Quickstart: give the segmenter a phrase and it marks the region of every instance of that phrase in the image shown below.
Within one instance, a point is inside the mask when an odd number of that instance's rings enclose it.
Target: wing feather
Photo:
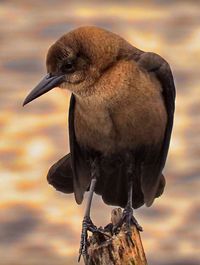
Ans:
[[[79,204],[82,202],[84,193],[88,188],[90,184],[91,179],[90,174],[90,168],[88,162],[87,151],[80,147],[80,146],[77,142],[75,134],[74,122],[75,104],[76,104],[75,99],[75,97],[72,93],[71,97],[69,111],[69,116],[68,120],[69,124],[69,137],[70,145],[71,159],[71,163],[73,175],[73,182],[75,198],[77,203]]]
[[[149,53],[143,53],[138,61],[138,65],[150,73],[154,73],[157,79],[160,81],[163,91],[162,93],[168,118],[164,137],[163,142],[160,149],[157,154],[154,155],[154,160],[150,159],[153,155],[151,150],[147,150],[148,155],[146,166],[144,164],[142,171],[142,183],[141,183],[146,205],[149,206],[152,204],[157,192],[159,188],[159,183],[161,183],[162,177],[162,171],[165,165],[169,148],[174,117],[175,105],[175,87],[172,73],[169,64],[160,56],[154,53],[147,52]]]
[[[71,165],[71,155],[69,154],[62,158],[53,165],[51,167],[49,170],[47,177],[47,179],[48,183],[52,185],[56,190],[66,193],[72,193],[73,191],[73,175]]]

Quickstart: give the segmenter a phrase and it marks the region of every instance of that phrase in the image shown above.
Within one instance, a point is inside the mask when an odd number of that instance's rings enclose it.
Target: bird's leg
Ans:
[[[124,223],[126,224],[127,228],[127,233],[130,237],[131,235],[131,225],[134,224],[140,232],[141,231],[143,230],[141,226],[139,225],[137,221],[133,215],[132,199],[133,195],[133,164],[131,160],[131,156],[129,155],[127,155],[128,159],[127,160],[128,164],[127,165],[127,171],[126,171],[128,182],[128,200],[126,205],[122,214],[122,217],[118,224],[114,227],[114,231],[115,231]]]
[[[82,224],[81,242],[80,243],[79,256],[78,260],[79,262],[82,255],[83,257],[86,265],[87,261],[87,247],[88,241],[87,243],[88,235],[88,231],[95,233],[95,232],[104,234],[103,232],[94,225],[90,217],[90,212],[93,195],[96,184],[97,179],[99,175],[99,164],[96,158],[91,164],[91,172],[92,180],[90,185],[89,194],[86,207],[84,218]]]
[[[126,207],[124,209],[122,216],[122,223],[125,223],[127,227],[128,235],[131,236],[131,225],[135,225],[139,231],[141,231],[143,230],[141,226],[139,225],[137,221],[133,215],[132,198],[132,193],[133,187],[132,189],[133,183],[133,181],[131,175],[130,178],[128,182],[128,199]]]
[[[80,245],[78,261],[79,262],[82,255],[85,262],[86,265],[87,255],[87,247],[88,241],[87,243],[88,235],[88,231],[97,229],[92,222],[90,216],[90,211],[93,194],[96,182],[96,178],[93,178],[90,185],[89,195],[88,199],[85,213],[82,224],[82,228]]]

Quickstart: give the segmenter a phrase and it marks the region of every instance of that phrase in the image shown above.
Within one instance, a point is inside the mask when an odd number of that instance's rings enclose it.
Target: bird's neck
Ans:
[[[77,95],[75,95],[76,101],[76,106],[81,109],[82,112],[86,112],[90,111],[91,112],[95,111],[100,108],[103,109],[105,106],[105,102],[103,102],[102,97],[95,93],[91,94],[93,95],[88,96],[84,96],[84,97]]]

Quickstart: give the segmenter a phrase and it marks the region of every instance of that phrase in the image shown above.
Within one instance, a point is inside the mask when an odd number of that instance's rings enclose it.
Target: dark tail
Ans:
[[[97,194],[101,195],[103,200],[106,204],[111,205],[119,206],[124,208],[126,206],[128,197],[128,180],[126,176],[126,166],[123,160],[116,158],[117,159],[108,160],[106,159],[101,161],[100,168],[100,176],[97,182],[95,190]],[[47,177],[48,183],[52,185],[55,189],[64,193],[74,193],[73,182],[73,175],[71,165],[71,158],[70,154],[68,154],[55,163],[49,170]],[[141,176],[140,167],[136,167],[133,178],[133,195],[132,202],[134,208],[138,208],[144,204],[144,197],[141,186]],[[155,197],[160,196],[163,192],[165,184],[165,180],[162,174],[160,180]]]
[[[109,205],[114,205],[119,206],[124,208],[126,206],[128,198],[128,181],[126,171],[126,166],[123,160],[119,158],[117,158],[110,161],[106,160],[101,163],[101,172],[99,180],[97,182],[97,186],[95,192],[100,195],[101,195],[104,202]],[[133,195],[132,202],[134,208],[138,208],[144,204],[144,197],[141,188],[140,180],[140,176],[138,173],[133,176],[134,179],[133,184]]]

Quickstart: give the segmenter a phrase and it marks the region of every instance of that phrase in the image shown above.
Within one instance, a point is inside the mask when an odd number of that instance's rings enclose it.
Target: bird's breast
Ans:
[[[159,82],[147,74],[138,70],[137,65],[125,63],[113,69],[102,77],[96,88],[96,92],[94,96],[86,102],[81,102],[77,101],[75,109],[75,132],[77,140],[79,144],[96,150],[106,154],[110,154],[120,152],[125,149],[129,149],[133,150],[139,146],[157,144],[163,141],[167,120],[167,116]]]
[[[116,133],[114,126],[109,113],[107,110],[97,109],[85,111],[84,112],[76,105],[75,116],[75,130],[76,138],[79,144],[85,147],[91,148],[95,150],[99,151],[103,153],[110,153],[112,149],[113,149],[115,145]]]

